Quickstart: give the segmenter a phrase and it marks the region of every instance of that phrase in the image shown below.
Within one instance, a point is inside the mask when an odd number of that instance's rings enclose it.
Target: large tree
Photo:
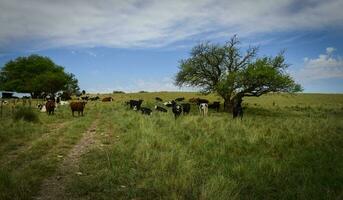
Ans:
[[[0,69],[0,89],[20,92],[31,93],[33,97],[37,97],[43,93],[48,94],[54,94],[59,91],[65,91],[71,93],[73,93],[79,90],[78,82],[74,75],[70,73],[65,72],[63,67],[56,65],[52,60],[47,57],[43,57],[38,55],[33,55],[26,57],[20,57],[5,64],[4,67]]]
[[[175,84],[178,86],[188,86],[201,88],[201,92],[206,93],[215,92],[224,99],[224,107],[230,111],[235,100],[241,101],[244,96],[260,96],[269,92],[296,92],[302,90],[301,86],[295,82],[292,78],[286,71],[289,65],[285,63],[284,53],[280,52],[276,57],[257,57],[258,47],[249,47],[244,54],[239,47],[240,43],[237,36],[233,36],[228,42],[222,45],[218,44],[202,43],[192,48],[190,58],[186,59],[180,61],[179,71],[176,76]]]

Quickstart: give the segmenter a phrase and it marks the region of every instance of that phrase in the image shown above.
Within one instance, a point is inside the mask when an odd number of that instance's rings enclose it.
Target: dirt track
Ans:
[[[97,124],[99,119],[95,119],[86,132],[84,133],[82,137],[76,145],[72,148],[59,167],[54,175],[44,180],[42,184],[41,189],[38,196],[33,199],[40,200],[47,200],[66,199],[65,189],[65,185],[68,180],[71,176],[75,174],[82,175],[82,172],[79,171],[79,163],[81,156],[86,153],[95,142],[94,138],[94,134],[96,133]]]

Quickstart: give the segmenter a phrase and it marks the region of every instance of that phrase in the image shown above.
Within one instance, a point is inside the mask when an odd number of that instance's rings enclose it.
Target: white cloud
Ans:
[[[228,37],[236,33],[242,36],[251,34],[278,31],[306,30],[330,27],[342,27],[343,15],[342,9],[343,1],[339,0],[322,1],[318,0],[306,0],[302,1],[290,0],[280,0],[276,1],[264,0],[249,0],[245,1],[231,0],[191,0],[187,1],[181,0],[148,0],[144,1],[134,0],[100,0],[96,1],[90,0],[57,1],[52,0],[0,0],[0,52],[11,49],[41,49],[70,46],[87,47],[101,46],[112,47],[157,47],[188,39],[199,39],[199,35],[204,34],[210,39],[214,37]]]
[[[332,47],[327,47],[326,50],[327,54],[329,55],[333,53],[336,49]]]
[[[343,78],[343,60],[342,58],[338,56],[334,56],[333,53],[336,50],[332,47],[328,47],[327,49],[326,47],[326,54],[321,54],[316,58],[310,59],[312,58],[304,58],[304,65],[295,75],[296,79],[302,82],[317,80],[321,79],[338,78]]]

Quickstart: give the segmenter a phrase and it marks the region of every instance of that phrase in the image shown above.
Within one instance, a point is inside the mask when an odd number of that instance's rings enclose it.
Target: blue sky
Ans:
[[[260,46],[259,55],[274,55],[285,48],[287,61],[290,65],[289,72],[298,82],[302,84],[306,92],[343,93],[343,1],[339,0],[320,1],[316,0],[281,0],[233,1],[229,0],[159,1],[147,0],[143,1],[131,0],[124,1],[108,0],[93,1],[89,0],[57,1],[25,0],[0,0],[0,66],[17,57],[38,54],[50,57],[57,64],[65,67],[66,71],[74,73],[78,79],[81,89],[92,92],[110,92],[114,90],[135,91],[145,90],[150,91],[159,91],[190,90],[190,88],[178,88],[173,85],[173,78],[178,69],[179,59],[188,58],[191,47],[202,41],[209,41],[222,44],[235,34],[240,37],[242,51],[250,45]]]

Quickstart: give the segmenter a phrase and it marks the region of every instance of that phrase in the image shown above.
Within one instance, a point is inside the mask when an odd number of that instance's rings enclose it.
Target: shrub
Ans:
[[[37,113],[36,114],[32,108],[23,107],[19,107],[21,108],[18,108],[15,112],[13,117],[15,121],[22,119],[29,122],[38,122],[39,120]]]

